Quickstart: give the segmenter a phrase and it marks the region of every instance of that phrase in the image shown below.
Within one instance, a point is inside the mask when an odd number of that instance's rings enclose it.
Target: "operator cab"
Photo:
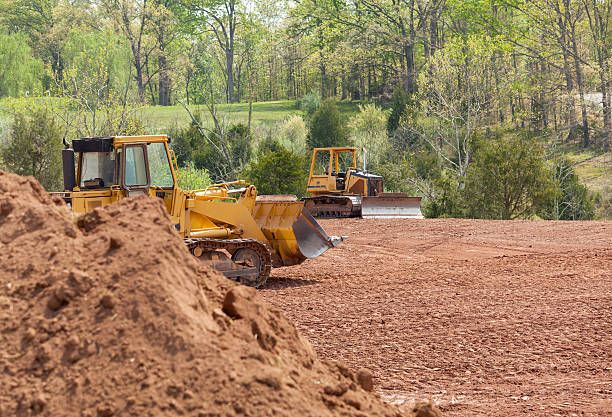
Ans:
[[[172,205],[175,186],[175,176],[171,163],[167,136],[118,137],[104,137],[84,138],[73,140],[71,149],[63,149],[64,167],[64,189],[71,192],[73,208],[77,211],[88,211],[92,208],[109,204],[121,198],[140,195],[149,195],[162,198],[170,211]]]

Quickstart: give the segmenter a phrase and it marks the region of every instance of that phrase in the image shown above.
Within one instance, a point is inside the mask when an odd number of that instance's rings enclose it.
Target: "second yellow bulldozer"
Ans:
[[[311,161],[307,190],[311,197],[304,198],[306,209],[315,217],[331,218],[350,217],[377,218],[423,218],[420,208],[421,198],[408,196],[402,193],[385,193],[383,187],[383,177],[367,172],[365,168],[365,151],[364,155],[364,167],[361,171],[357,167],[357,149],[353,147],[331,147],[329,148],[314,148]]]
[[[194,256],[213,262],[214,267],[228,277],[250,286],[259,287],[266,282],[272,267],[296,265],[310,258],[314,258],[341,243],[342,237],[329,237],[312,216],[303,209],[303,202],[287,198],[258,198],[256,188],[241,181],[217,184],[201,190],[182,190],[178,184],[178,171],[173,153],[169,147],[169,138],[164,135],[83,138],[74,140],[62,151],[65,197],[75,213],[85,213],[128,197],[142,195],[160,199],[164,204],[177,231],[184,239],[189,250]]]

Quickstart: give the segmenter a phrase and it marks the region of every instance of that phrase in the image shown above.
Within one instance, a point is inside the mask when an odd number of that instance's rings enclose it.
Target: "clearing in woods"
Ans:
[[[263,293],[268,300],[291,318],[324,358],[344,360],[356,368],[363,366],[373,369],[379,392],[386,401],[402,405],[428,397],[439,403],[447,416],[491,416],[612,415],[612,222],[489,221],[441,219],[437,220],[324,220],[320,223],[330,233],[351,236],[342,246],[324,256],[297,267],[276,270]]]

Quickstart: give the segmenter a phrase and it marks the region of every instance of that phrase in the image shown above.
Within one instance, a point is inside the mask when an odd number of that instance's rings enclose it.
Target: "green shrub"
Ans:
[[[321,147],[344,146],[347,142],[347,138],[346,129],[335,101],[329,99],[324,101],[313,115],[310,121],[310,129],[307,140],[307,143],[310,148]]]
[[[353,116],[348,123],[350,134],[350,140],[353,145],[359,149],[365,148],[367,152],[367,163],[373,165],[374,167],[378,165],[389,146],[389,142],[386,129],[387,119],[387,113],[373,104],[367,104],[365,105],[359,105],[359,113]]]
[[[179,168],[178,179],[179,185],[182,189],[187,190],[192,190],[203,189],[207,187],[212,184],[209,173],[204,169],[200,169],[196,168],[193,164],[187,164],[185,167]]]
[[[401,87],[396,87],[393,93],[390,104],[391,110],[387,123],[387,130],[389,135],[393,134],[400,125],[400,122],[408,116],[409,116],[409,108],[412,104],[411,96]]]
[[[541,209],[539,213],[540,216],[547,219],[564,220],[588,220],[593,219],[595,212],[594,198],[589,191],[580,181],[575,172],[573,165],[566,159],[563,158],[553,161],[553,167],[552,171],[554,183],[556,187],[556,192],[548,199],[546,203]]]
[[[45,109],[39,109],[28,115],[21,113],[16,114],[10,128],[11,132],[6,143],[0,149],[0,157],[6,169],[20,175],[32,175],[40,182],[43,187],[49,191],[59,191],[63,188],[61,154],[63,136],[61,130],[52,117]]]
[[[305,112],[306,118],[310,118],[316,111],[320,107],[321,103],[321,98],[319,94],[315,92],[310,92],[305,95],[302,99],[298,101],[298,108]]]
[[[303,158],[299,155],[278,145],[275,150],[269,150],[258,157],[257,161],[252,161],[250,165],[245,169],[244,174],[245,178],[252,184],[256,186],[260,194],[287,194],[304,195],[306,184],[305,166]]]
[[[180,130],[173,134],[172,146],[177,158],[178,166],[185,166],[193,162],[195,169],[206,169],[215,182],[227,181],[237,179],[238,172],[251,160],[252,150],[252,138],[247,126],[243,124],[232,125],[221,131],[212,131],[203,133],[193,122],[189,127]]]
[[[298,115],[293,115],[282,123],[279,127],[278,135],[283,146],[295,153],[302,154],[306,152],[306,141],[308,130],[303,118]]]
[[[542,147],[535,140],[514,136],[479,141],[476,146],[472,162],[467,171],[463,196],[466,207],[466,213],[469,217],[493,219],[505,219],[526,218],[536,213],[538,209],[550,196],[554,189],[550,176],[550,171],[546,164]]]

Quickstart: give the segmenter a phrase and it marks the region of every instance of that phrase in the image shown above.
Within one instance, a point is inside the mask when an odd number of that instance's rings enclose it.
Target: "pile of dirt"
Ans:
[[[400,416],[398,410],[381,402],[371,390],[371,377],[366,370],[354,373],[341,363],[319,361],[309,344],[280,312],[266,305],[253,289],[235,285],[192,257],[177,236],[160,201],[143,197],[129,200],[97,210],[78,219],[76,224],[63,202],[51,199],[34,179],[0,172],[0,322],[2,326],[0,337],[0,416],[73,415],[105,417],[123,415],[249,416]]]

